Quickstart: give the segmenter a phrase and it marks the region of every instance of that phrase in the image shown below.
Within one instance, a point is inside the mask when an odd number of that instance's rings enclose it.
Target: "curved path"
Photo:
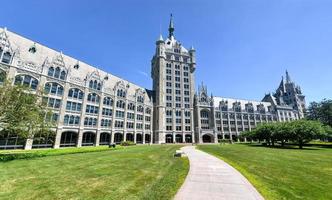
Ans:
[[[190,169],[184,183],[176,195],[174,200],[223,200],[221,199],[230,200],[262,200],[264,199],[250,183],[247,179],[231,166],[223,161],[207,153],[195,149],[195,146],[187,146],[181,148],[189,158],[190,164]]]

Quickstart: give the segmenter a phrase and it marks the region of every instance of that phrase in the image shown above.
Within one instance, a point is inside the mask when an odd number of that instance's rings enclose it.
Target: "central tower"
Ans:
[[[185,142],[189,143],[194,142],[194,129],[193,108],[195,88],[195,78],[194,74],[196,65],[195,55],[195,51],[192,47],[189,51],[183,47],[181,43],[175,39],[174,33],[175,29],[172,14],[171,16],[168,30],[169,32],[168,37],[165,41],[161,35],[156,42],[156,50],[152,60],[152,65],[151,74],[153,81],[153,89],[155,92],[154,115],[154,143],[180,143]]]

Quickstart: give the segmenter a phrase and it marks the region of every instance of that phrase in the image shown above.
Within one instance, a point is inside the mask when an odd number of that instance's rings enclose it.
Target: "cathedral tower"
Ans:
[[[195,89],[195,79],[194,74],[196,65],[195,50],[192,48],[188,50],[182,46],[180,42],[176,40],[174,34],[175,28],[172,15],[171,16],[168,30],[169,32],[168,37],[164,40],[161,34],[156,43],[156,49],[155,54],[152,59],[152,65],[151,74],[153,81],[153,89],[155,92],[154,117],[154,143],[164,143],[185,142],[189,143],[194,142],[193,132],[194,134],[193,117],[193,104]]]

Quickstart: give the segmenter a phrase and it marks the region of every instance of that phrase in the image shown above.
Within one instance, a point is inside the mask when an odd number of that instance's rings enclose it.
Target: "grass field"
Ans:
[[[150,146],[136,146],[119,149],[112,151],[106,151],[57,155],[27,159],[22,159],[5,162],[0,163],[0,199],[104,199],[170,199],[175,195],[177,190],[182,184],[189,169],[189,161],[185,158],[174,158],[173,153],[180,147],[173,145],[161,146],[154,145]]]
[[[219,157],[240,171],[259,191],[266,199],[274,199],[278,200],[285,199],[302,199],[315,200],[332,199],[332,148],[308,146],[304,150],[294,149],[289,149],[271,148],[253,145],[239,144],[233,145],[202,145],[198,148]]]

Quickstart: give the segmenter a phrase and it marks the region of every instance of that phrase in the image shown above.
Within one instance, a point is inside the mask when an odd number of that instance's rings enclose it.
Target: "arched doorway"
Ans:
[[[237,141],[239,138],[236,134],[232,134],[232,139],[233,141]]]
[[[104,132],[100,134],[100,139],[99,144],[102,145],[109,145],[111,141],[111,134],[109,133]]]
[[[185,137],[185,142],[188,143],[192,143],[192,135],[190,134],[186,134]]]
[[[139,134],[136,134],[136,143],[142,144],[143,142],[143,138],[141,133],[137,133]]]
[[[219,142],[223,139],[221,134],[219,134],[217,135],[218,141]]]
[[[95,143],[95,133],[91,132],[85,132],[84,134],[83,132],[82,145],[83,146],[93,146]]]
[[[166,138],[165,136],[166,140],[166,143],[173,143],[173,135],[171,134],[166,134]]]
[[[61,135],[60,147],[73,147],[77,145],[78,135],[78,133],[70,131],[66,131],[68,132],[63,132]]]
[[[127,133],[126,136],[126,141],[129,141],[134,142],[134,135],[131,133]]]
[[[150,143],[151,142],[151,138],[150,134],[145,134],[145,143]]]
[[[212,138],[213,140],[212,136],[208,135],[210,134],[205,134],[204,136],[203,134],[202,140],[203,138],[203,143],[212,143]]]
[[[180,134],[176,134],[175,141],[176,139],[176,143],[182,143],[183,142],[182,135]]]
[[[114,136],[114,143],[118,144],[122,142],[123,141],[123,137],[122,133],[115,133]]]

